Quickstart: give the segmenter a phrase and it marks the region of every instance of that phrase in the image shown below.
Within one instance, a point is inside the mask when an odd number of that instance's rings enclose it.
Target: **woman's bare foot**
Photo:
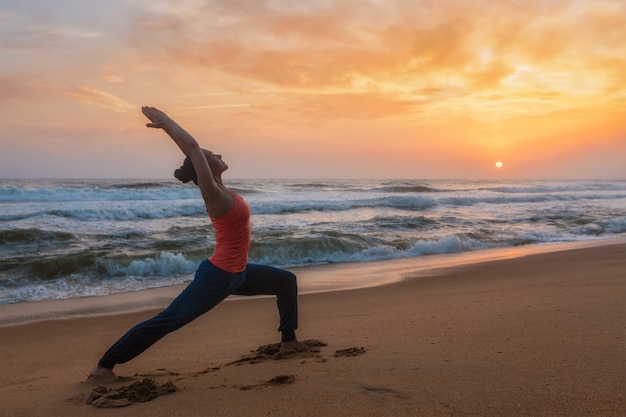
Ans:
[[[281,352],[285,353],[298,352],[304,352],[310,350],[307,346],[295,339],[294,340],[287,342],[281,342],[281,349],[280,347]]]
[[[116,374],[112,371],[112,369],[105,368],[98,365],[99,366],[97,366],[91,370],[89,377],[98,377],[108,379],[116,379],[118,378]]]

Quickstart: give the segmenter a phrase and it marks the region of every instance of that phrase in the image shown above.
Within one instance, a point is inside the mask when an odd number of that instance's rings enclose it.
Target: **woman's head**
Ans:
[[[184,183],[192,181],[197,185],[197,176],[194,168],[190,158],[186,157],[184,161],[182,166],[174,171],[174,176],[179,180]]]
[[[221,174],[228,169],[228,165],[222,160],[222,156],[207,150],[202,149],[213,175],[217,180],[221,181]],[[197,185],[197,174],[190,158],[186,157],[181,167],[174,172],[174,176],[182,182],[185,183],[192,181]]]
[[[214,153],[208,150],[204,149],[203,150],[206,158],[209,165],[214,176],[221,178],[221,174],[228,169],[228,165],[222,160],[222,155]]]

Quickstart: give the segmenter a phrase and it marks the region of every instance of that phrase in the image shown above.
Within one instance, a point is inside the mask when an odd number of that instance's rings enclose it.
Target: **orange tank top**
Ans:
[[[216,243],[214,253],[209,259],[214,265],[226,271],[233,273],[242,272],[246,267],[248,260],[248,253],[250,245],[251,230],[250,221],[250,208],[243,198],[231,191],[234,199],[234,206],[226,215],[211,219],[215,229]]]

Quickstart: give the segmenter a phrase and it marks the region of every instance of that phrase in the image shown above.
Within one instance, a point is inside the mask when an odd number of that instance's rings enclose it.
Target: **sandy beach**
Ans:
[[[272,344],[278,341],[276,308],[273,298],[229,300],[187,326],[161,340],[141,356],[114,369],[122,378],[116,381],[87,379],[87,374],[105,350],[132,325],[156,313],[153,303],[142,304],[121,314],[111,314],[110,306],[132,304],[131,299],[117,299],[91,315],[0,326],[0,355],[4,367],[0,381],[0,417],[55,416],[343,416],[626,416],[626,244],[619,243],[468,264],[427,274],[414,273],[404,264],[402,281],[379,287],[300,295],[300,338],[312,345],[309,352],[282,356],[275,353]],[[14,314],[14,307],[0,306],[0,313],[5,318]],[[58,311],[69,302],[57,301]]]

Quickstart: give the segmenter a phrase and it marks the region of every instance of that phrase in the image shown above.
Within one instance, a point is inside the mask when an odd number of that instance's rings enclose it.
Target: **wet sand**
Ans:
[[[621,243],[461,265],[434,272],[411,272],[410,265],[398,266],[402,281],[379,287],[300,295],[300,338],[310,344],[310,351],[288,355],[277,353],[277,315],[274,299],[261,298],[227,301],[194,322],[157,343],[140,357],[115,369],[122,378],[112,381],[85,378],[99,357],[127,328],[157,312],[151,303],[136,305],[134,299],[107,301],[107,307],[94,307],[88,317],[73,317],[65,302],[55,302],[65,318],[42,321],[40,312],[36,322],[0,327],[0,353],[4,373],[0,380],[1,416],[191,416],[195,415],[228,416],[272,415],[280,416],[626,416],[626,244]],[[110,314],[116,303],[128,312],[118,315]],[[380,273],[380,262],[361,273]],[[0,309],[2,317],[15,317],[15,310]]]

